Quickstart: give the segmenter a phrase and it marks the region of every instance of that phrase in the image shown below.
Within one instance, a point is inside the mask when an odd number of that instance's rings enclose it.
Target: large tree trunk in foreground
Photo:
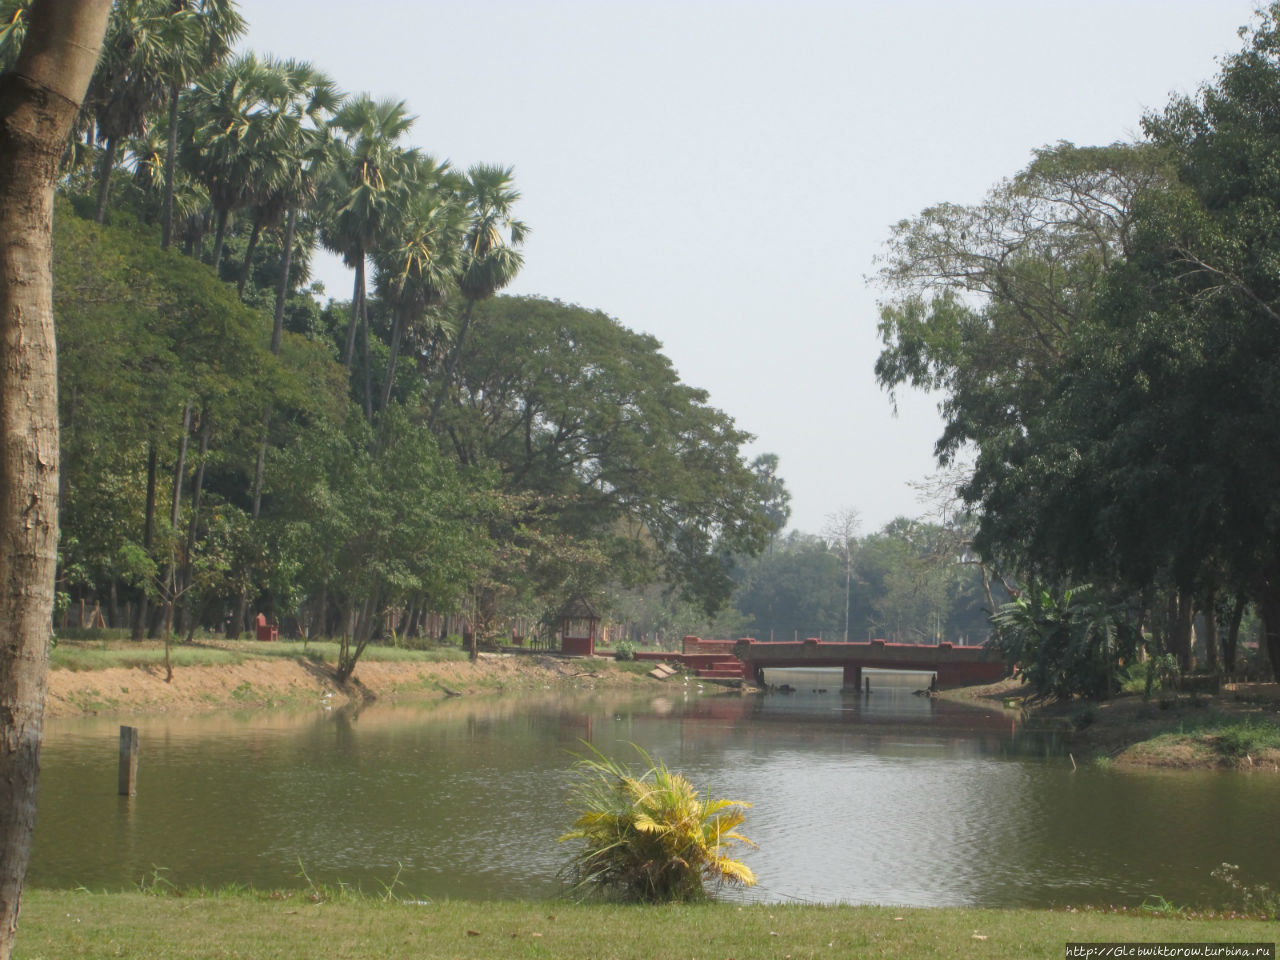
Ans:
[[[15,68],[0,79],[0,409],[0,960],[11,957],[34,820],[57,546],[58,433],[51,267],[53,188],[64,145],[95,64],[111,5],[110,0],[37,0],[30,9],[28,34]]]

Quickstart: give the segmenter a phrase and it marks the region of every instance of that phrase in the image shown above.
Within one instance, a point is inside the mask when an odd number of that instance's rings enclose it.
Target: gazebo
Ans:
[[[598,612],[581,595],[575,595],[561,611],[561,651],[566,654],[582,656],[593,656],[597,625],[600,619]]]

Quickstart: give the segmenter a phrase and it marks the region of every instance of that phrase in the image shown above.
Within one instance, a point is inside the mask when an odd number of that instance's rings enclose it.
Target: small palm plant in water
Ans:
[[[643,749],[636,747],[648,768],[638,775],[619,761],[607,757],[588,745],[593,755],[578,758],[571,803],[578,813],[572,829],[559,840],[581,840],[583,846],[563,871],[581,893],[597,890],[632,902],[664,902],[700,900],[725,884],[748,886],[756,884],[755,874],[744,863],[728,855],[734,844],[755,845],[734,830],[743,823],[747,802],[705,798],[684,776],[653,760]]]

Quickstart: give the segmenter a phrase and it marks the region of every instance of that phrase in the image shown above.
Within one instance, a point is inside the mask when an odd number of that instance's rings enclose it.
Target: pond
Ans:
[[[585,743],[623,759],[635,759],[634,743],[716,795],[753,803],[742,831],[760,846],[744,855],[761,884],[731,896],[752,900],[1015,907],[1105,903],[1137,905],[1151,895],[1198,906],[1229,902],[1228,890],[1209,873],[1224,860],[1239,865],[1243,879],[1275,885],[1280,833],[1275,827],[1280,777],[1267,773],[1157,772],[1074,767],[1058,743],[1021,730],[1014,713],[995,707],[970,707],[913,695],[919,677],[872,674],[872,695],[840,696],[838,672],[788,672],[795,693],[738,697],[674,680],[643,695],[554,696],[378,706],[359,712],[251,713],[182,719],[159,716],[137,720],[142,748],[137,797],[115,796],[118,723],[95,719],[48,721],[30,884],[118,890],[160,877],[179,886],[245,884],[269,888],[338,882],[412,898],[551,898],[565,892],[557,873],[571,851],[557,840],[573,820],[566,798],[574,755]]]

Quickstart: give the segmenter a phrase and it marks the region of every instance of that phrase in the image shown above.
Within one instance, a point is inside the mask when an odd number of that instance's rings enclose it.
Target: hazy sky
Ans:
[[[240,0],[250,28],[245,48],[314,62],[347,90],[403,99],[419,118],[408,141],[459,166],[486,161],[513,165],[520,192],[519,214],[532,228],[523,273],[508,292],[542,295],[601,309],[627,326],[657,336],[685,382],[708,390],[712,401],[757,438],[747,453],[775,452],[793,499],[792,527],[816,533],[833,512],[856,507],[868,532],[898,515],[925,512],[910,484],[933,473],[932,446],[940,430],[935,397],[902,395],[897,416],[874,380],[878,292],[867,284],[891,225],[938,201],[975,202],[996,182],[1026,166],[1034,148],[1061,140],[1093,145],[1138,137],[1141,114],[1213,77],[1218,57],[1241,47],[1235,29],[1252,21],[1253,4],[1234,0],[848,2],[569,2]],[[333,297],[349,298],[351,275],[333,260],[316,270]]]

